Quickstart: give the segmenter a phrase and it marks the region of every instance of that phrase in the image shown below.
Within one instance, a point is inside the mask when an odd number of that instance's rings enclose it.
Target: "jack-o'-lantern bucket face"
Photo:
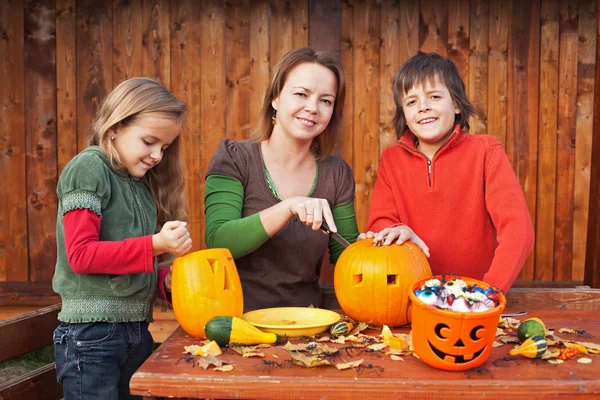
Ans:
[[[499,294],[499,305],[491,310],[480,312],[458,312],[440,309],[422,302],[414,295],[414,290],[420,288],[426,280],[422,280],[414,285],[410,296],[412,304],[412,327],[413,347],[420,359],[431,366],[445,370],[454,371],[463,371],[480,366],[486,361],[490,354],[501,312],[504,310],[506,302],[504,295]],[[459,277],[468,284],[475,283],[484,288],[490,287],[483,282],[467,278]]]

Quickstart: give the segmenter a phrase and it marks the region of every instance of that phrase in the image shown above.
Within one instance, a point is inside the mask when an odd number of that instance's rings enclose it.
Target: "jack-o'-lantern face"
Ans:
[[[483,338],[486,332],[486,328],[479,324],[470,329],[460,330],[454,329],[453,331],[446,323],[439,323],[435,325],[432,337],[428,338],[428,343],[430,348],[437,357],[446,362],[460,364],[474,360],[481,355],[487,346],[486,342]]]
[[[421,319],[416,326],[413,320],[413,339],[415,350],[422,359],[429,364],[446,370],[465,370],[479,366],[486,360],[491,351],[496,331],[497,317],[487,318],[467,318],[461,313],[446,313],[445,317]]]

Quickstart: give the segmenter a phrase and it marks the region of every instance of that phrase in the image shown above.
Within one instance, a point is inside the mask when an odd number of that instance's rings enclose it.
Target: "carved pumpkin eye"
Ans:
[[[478,325],[471,330],[470,334],[470,338],[474,341],[476,341],[480,340],[483,335],[483,331],[481,331],[485,328],[481,325]]]
[[[439,324],[437,324],[435,328],[435,333],[437,336],[438,337],[442,339],[447,339],[448,337],[446,336],[449,336],[447,331],[450,329],[448,325],[441,323]]]

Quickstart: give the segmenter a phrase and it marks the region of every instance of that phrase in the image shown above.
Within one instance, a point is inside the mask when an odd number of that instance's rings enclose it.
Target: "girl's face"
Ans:
[[[272,101],[272,105],[276,111],[276,118],[277,122],[273,130],[273,134],[283,134],[295,139],[310,142],[326,128],[331,118],[334,109],[335,97],[337,90],[337,80],[335,74],[327,68],[319,64],[313,63],[303,63],[294,67],[289,73],[279,96]]]
[[[441,147],[454,128],[455,122],[455,116],[461,112],[452,99],[448,89],[436,76],[433,82],[426,80],[423,85],[416,86],[408,90],[403,97],[401,102],[404,115],[409,128],[419,140],[419,148],[425,155],[432,156]]]
[[[119,154],[122,162],[130,175],[139,178],[143,177],[147,171],[156,165],[161,161],[164,151],[177,137],[181,131],[181,122],[177,120],[168,118],[164,118],[149,115],[140,117],[132,124],[129,126],[118,128],[110,134],[115,139],[111,142]]]

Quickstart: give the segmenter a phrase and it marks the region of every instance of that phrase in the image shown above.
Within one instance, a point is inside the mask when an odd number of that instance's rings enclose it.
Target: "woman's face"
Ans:
[[[164,151],[177,137],[180,134],[182,125],[180,121],[173,119],[156,117],[151,115],[138,118],[134,123],[127,126],[119,128],[110,134],[114,137],[112,144],[119,154],[122,162],[129,174],[135,177],[140,178],[144,176],[148,170],[154,167],[161,161]]]
[[[290,70],[286,80],[279,96],[272,101],[272,105],[276,112],[276,124],[273,130],[273,134],[283,134],[296,140],[310,142],[326,128],[333,113],[337,90],[337,78],[331,70],[317,63],[302,63]]]

